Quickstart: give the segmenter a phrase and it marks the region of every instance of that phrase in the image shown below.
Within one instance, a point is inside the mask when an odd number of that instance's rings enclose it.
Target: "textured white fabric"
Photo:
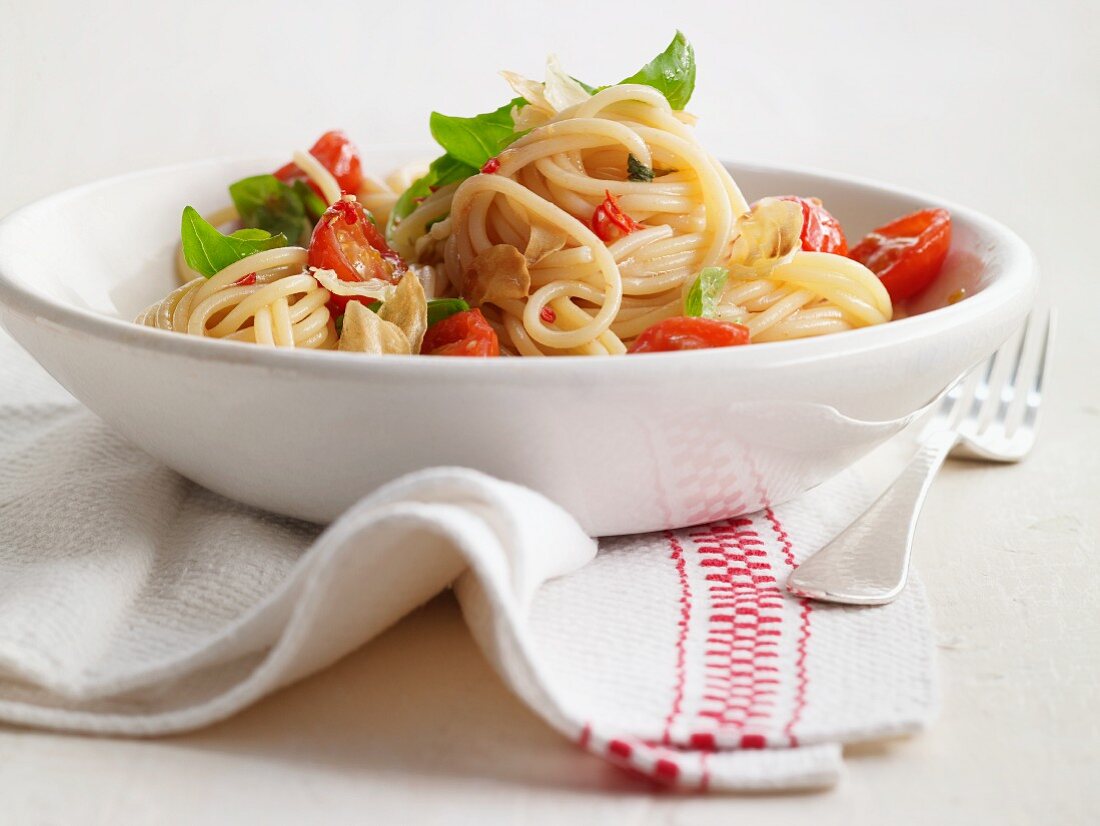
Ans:
[[[530,491],[467,470],[439,468],[406,477],[372,494],[326,530],[252,510],[196,487],[120,439],[60,389],[5,337],[0,337],[0,719],[20,724],[95,733],[154,735],[207,725],[345,655],[453,582],[474,636],[509,686],[552,726],[596,754],[656,780],[695,789],[752,789],[827,786],[838,776],[843,743],[915,731],[930,718],[934,697],[931,631],[919,582],[891,606],[861,610],[810,604],[785,596],[782,584],[792,567],[838,531],[871,497],[866,474],[855,470],[788,505],[704,528],[607,540],[598,548],[563,510]]]

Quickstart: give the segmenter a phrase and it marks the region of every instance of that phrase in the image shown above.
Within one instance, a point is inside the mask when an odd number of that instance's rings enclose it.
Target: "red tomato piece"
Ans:
[[[613,194],[605,190],[605,200],[594,210],[590,223],[593,232],[606,243],[610,243],[642,227],[622,210]]]
[[[499,341],[495,331],[477,308],[457,313],[431,326],[425,334],[421,349],[422,355],[451,356],[472,356],[491,357],[500,355]]]
[[[843,256],[848,256],[848,245],[839,221],[824,208],[821,200],[813,197],[807,198],[793,196],[780,196],[780,200],[794,201],[800,204],[803,216],[803,224],[801,238],[803,250],[831,253]]]
[[[323,215],[313,230],[308,253],[308,266],[334,271],[339,279],[353,282],[380,279],[396,284],[408,269],[403,259],[390,248],[361,205],[356,201],[340,200],[333,204]],[[368,304],[372,299],[333,295],[328,306],[334,315],[342,314],[349,300],[357,300]]]
[[[901,301],[917,294],[929,286],[939,273],[949,250],[951,235],[951,219],[948,211],[940,208],[922,210],[899,218],[872,231],[850,252],[850,257],[860,262],[877,274],[893,301]]]
[[[750,335],[748,328],[740,324],[696,317],[672,317],[654,324],[639,335],[629,349],[629,353],[657,352],[702,349],[733,346],[749,343]]]
[[[334,130],[323,134],[309,151],[336,179],[343,192],[356,194],[364,182],[359,154],[356,148],[342,131]],[[282,167],[273,174],[285,183],[298,178],[305,179],[305,174],[292,162]]]

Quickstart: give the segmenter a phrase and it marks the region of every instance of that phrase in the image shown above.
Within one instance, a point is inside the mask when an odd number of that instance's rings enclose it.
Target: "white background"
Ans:
[[[692,103],[702,139],[718,156],[822,167],[923,189],[986,211],[1017,229],[1035,247],[1061,315],[1058,364],[1041,447],[1020,467],[951,466],[937,482],[918,537],[917,555],[936,613],[944,694],[941,720],[924,737],[849,753],[850,774],[835,791],[812,795],[702,799],[657,795],[560,740],[503,690],[467,638],[453,602],[442,598],[337,666],[208,731],[154,742],[108,741],[0,729],[0,820],[22,822],[162,823],[212,820],[429,822],[776,823],[812,818],[815,823],[1078,823],[1099,822],[1100,578],[1096,575],[1100,489],[1100,400],[1096,244],[1100,231],[1100,4],[1093,2],[739,2],[377,3],[71,3],[0,0],[0,214],[61,187],[135,169],[215,156],[290,152],[333,126],[346,128],[361,145],[428,141],[428,111],[467,114],[497,108],[510,94],[495,72],[504,67],[541,77],[542,55],[554,50],[570,72],[597,84],[632,73],[682,28],[698,50],[698,91]]]

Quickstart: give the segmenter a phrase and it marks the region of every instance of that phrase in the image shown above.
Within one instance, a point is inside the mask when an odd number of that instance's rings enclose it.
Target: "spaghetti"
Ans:
[[[616,355],[632,351],[717,346],[713,325],[737,325],[740,333],[720,337],[725,343],[766,342],[822,335],[888,322],[894,313],[890,294],[877,273],[850,256],[839,223],[814,199],[768,197],[750,206],[726,168],[700,146],[683,105],[695,79],[690,46],[677,35],[659,72],[646,67],[625,82],[599,89],[583,86],[550,60],[544,84],[504,73],[520,97],[496,112],[461,120],[433,114],[432,128],[447,153],[425,169],[403,168],[383,181],[362,173],[355,150],[341,133],[326,133],[309,152],[295,152],[293,163],[271,175],[246,179],[230,187],[235,204],[204,219],[186,211],[177,269],[183,285],[141,314],[137,321],[159,329],[279,347],[519,356]],[[403,287],[399,317],[408,318],[419,301],[428,328],[401,338],[383,308],[409,273],[419,281],[416,290]],[[380,319],[347,310],[350,301],[381,313]],[[676,66],[684,69],[679,85],[668,85]],[[885,260],[898,243],[874,253]]]

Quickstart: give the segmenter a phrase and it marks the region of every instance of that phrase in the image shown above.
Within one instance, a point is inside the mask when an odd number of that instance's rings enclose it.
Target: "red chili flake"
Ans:
[[[598,237],[605,242],[611,242],[642,227],[622,210],[615,196],[605,189],[605,200],[594,211],[591,221],[591,228]]]
[[[255,284],[257,276],[255,272],[250,272],[233,283],[236,286],[249,286]]]
[[[547,305],[541,309],[539,315],[542,320],[547,323],[553,323],[556,319],[556,313],[553,308]]]
[[[492,157],[481,167],[480,172],[484,174],[491,174],[495,173],[500,169],[501,163],[498,157]]]

